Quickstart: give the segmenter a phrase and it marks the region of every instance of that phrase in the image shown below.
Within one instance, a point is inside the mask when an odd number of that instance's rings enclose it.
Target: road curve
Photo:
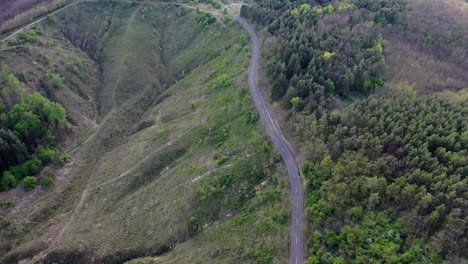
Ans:
[[[270,114],[263,98],[257,84],[257,78],[259,64],[260,48],[259,39],[257,34],[250,24],[244,19],[232,12],[228,13],[242,24],[246,30],[250,33],[252,44],[252,54],[249,72],[249,86],[256,107],[260,113],[260,117],[271,139],[281,155],[287,168],[291,188],[292,204],[292,211],[290,237],[290,264],[303,264],[304,258],[303,226],[304,196],[302,186],[302,182],[298,167],[292,153],[280,131],[275,124]],[[222,8],[226,8],[226,5],[222,4]]]

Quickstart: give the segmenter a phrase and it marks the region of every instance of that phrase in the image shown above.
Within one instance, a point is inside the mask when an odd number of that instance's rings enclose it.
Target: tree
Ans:
[[[296,97],[292,98],[290,102],[292,105],[295,111],[298,111],[299,109],[299,105],[300,99],[299,97]]]
[[[45,176],[41,178],[41,186],[45,187],[45,188],[49,187],[54,183],[54,179],[51,177],[49,176]]]
[[[32,189],[36,187],[37,183],[37,179],[35,177],[31,176],[28,176],[24,178],[23,183],[25,189]]]
[[[212,24],[212,23],[216,22],[216,17],[210,13],[200,11],[196,17],[196,20],[199,25],[204,28],[205,27],[208,25]]]
[[[4,171],[3,174],[0,186],[2,190],[7,190],[12,187],[16,186],[18,182],[17,181],[16,179],[10,171]]]
[[[247,44],[247,37],[243,34],[242,34],[239,39],[240,39],[241,45],[244,46]]]

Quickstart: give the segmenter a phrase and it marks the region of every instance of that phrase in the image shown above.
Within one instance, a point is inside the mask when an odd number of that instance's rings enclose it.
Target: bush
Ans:
[[[41,178],[41,186],[46,188],[52,186],[54,182],[54,178],[49,176],[45,176]]]
[[[216,87],[226,87],[231,85],[232,83],[232,82],[229,78],[227,74],[219,74],[215,81],[216,85]]]
[[[40,144],[36,150],[37,158],[42,161],[43,164],[46,164],[58,157],[59,153],[60,153],[58,149],[55,148],[51,149],[46,148],[41,145]]]
[[[16,186],[18,182],[16,178],[14,176],[11,171],[4,171],[3,174],[0,186],[1,188],[1,190],[7,190],[12,187],[14,187]]]
[[[245,35],[241,35],[239,39],[241,43],[242,46],[245,46],[247,43],[247,37]]]
[[[32,189],[36,187],[37,183],[37,179],[35,177],[31,176],[26,176],[28,177],[24,178],[23,184],[25,189]]]
[[[43,61],[45,65],[48,65],[49,64],[51,59],[49,58],[51,57],[42,51],[38,53],[38,58],[42,60]]]
[[[234,24],[235,20],[235,18],[234,20],[231,16],[227,15],[224,15],[224,21],[226,25],[230,26]]]
[[[0,206],[6,208],[14,206],[15,202],[14,200],[6,200],[1,202],[0,201]]]
[[[54,17],[50,14],[48,14],[46,18],[47,22],[50,24],[56,23],[55,22],[55,21]]]
[[[202,12],[201,12],[196,16],[196,20],[198,24],[204,28],[205,27],[210,24],[214,23],[216,21],[216,17],[210,13]]]
[[[52,82],[53,87],[58,88],[62,88],[64,85],[63,81],[65,80],[58,74],[54,74],[52,77],[51,84]]]
[[[23,166],[27,175],[35,175],[39,173],[43,168],[43,162],[40,160],[36,158],[35,158],[24,163]]]
[[[26,72],[23,71],[19,73],[18,79],[23,82],[26,83],[28,82],[28,77]]]
[[[61,159],[60,158],[59,164],[60,166],[64,166],[66,162],[67,163],[69,161],[69,157],[68,153],[65,153]]]
[[[36,32],[32,31],[24,31],[19,34],[19,42],[20,44],[31,43],[35,43],[39,41],[39,37],[37,36]]]
[[[217,159],[216,158],[216,163],[218,166],[222,164],[227,160],[229,159],[229,157],[224,155],[222,156]]]
[[[11,225],[11,221],[6,219],[2,219],[0,222],[2,226],[2,227],[6,227],[10,225]]]

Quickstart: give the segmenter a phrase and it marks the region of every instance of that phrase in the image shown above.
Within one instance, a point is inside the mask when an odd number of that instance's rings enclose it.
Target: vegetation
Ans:
[[[394,44],[394,38],[388,41],[383,38],[390,31],[399,31],[402,37],[410,35],[420,48],[427,51],[435,41],[427,32],[438,30],[426,28],[426,35],[422,34],[423,23],[412,17],[408,1],[398,0],[309,1],[303,2],[269,0],[242,7],[240,14],[266,28],[265,53],[267,60],[265,68],[272,82],[271,98],[288,109],[292,108],[286,122],[288,133],[300,146],[305,158],[303,169],[307,184],[306,197],[306,216],[309,229],[308,239],[309,257],[306,263],[454,263],[466,258],[467,210],[466,192],[468,181],[468,147],[465,143],[468,108],[467,101],[459,97],[453,100],[442,99],[436,95],[417,95],[417,85],[402,82],[366,98],[372,91],[384,85],[386,47],[390,41]],[[450,45],[463,54],[467,50],[457,43],[465,37],[459,34]],[[439,34],[438,47],[445,49],[440,40],[443,34]]]
[[[297,3],[292,1],[281,1],[259,1],[257,6],[242,6],[241,15],[265,26],[270,34],[274,36],[268,39],[269,53],[265,56],[270,58],[267,63],[267,69],[270,76],[276,76],[273,81],[271,95],[274,100],[282,100],[286,106],[290,106],[289,102],[295,97],[303,99],[299,109],[314,112],[329,109],[331,105],[327,98],[335,93],[342,96],[348,96],[353,92],[365,92],[384,85],[381,79],[383,68],[385,64],[382,52],[385,42],[378,33],[375,27],[368,26],[372,17],[371,13],[379,13],[380,18],[376,22],[382,24],[399,23],[399,17],[405,7],[401,0],[382,1],[377,4],[373,1],[358,0],[353,4],[337,1],[335,6],[319,0],[316,5],[303,4],[296,7]],[[382,10],[389,11],[385,14]]]
[[[347,262],[369,262],[382,260],[391,263],[415,263],[427,260],[431,263],[439,263],[446,258],[453,259],[465,252],[466,238],[466,199],[462,198],[467,187],[468,160],[466,140],[468,123],[464,117],[468,108],[466,102],[460,104],[433,97],[418,98],[414,95],[402,94],[384,96],[372,96],[347,108],[344,114],[332,117],[326,121],[307,118],[308,129],[299,128],[307,142],[309,137],[313,138],[319,148],[321,144],[327,145],[322,161],[316,155],[316,162],[306,162],[302,168],[307,180],[307,216],[315,228],[310,240],[311,257],[308,263],[327,263],[339,258]]]
[[[14,0],[5,0],[0,3],[0,9],[3,11],[0,15],[0,33],[4,33],[13,29],[21,26],[31,21],[32,18],[35,18],[45,14],[50,11],[59,7],[68,1],[64,0],[54,0],[48,1],[28,0],[19,2]]]
[[[199,12],[196,18],[197,23],[203,28],[204,28],[207,26],[216,22],[216,18],[213,14],[206,12],[201,12],[203,11]]]
[[[46,188],[52,186],[54,182],[54,178],[49,176],[45,176],[43,177],[42,177],[40,182],[41,186]]]
[[[288,215],[283,167],[259,126],[245,78],[249,63],[247,39],[241,25],[233,20],[229,23],[216,23],[212,16],[198,13],[194,10],[173,5],[153,4],[136,1],[129,3],[103,1],[79,3],[53,15],[55,23],[48,23],[46,19],[33,28],[44,44],[32,43],[32,54],[9,47],[1,52],[0,60],[9,66],[9,71],[25,89],[25,99],[35,90],[63,104],[74,126],[74,135],[63,135],[60,126],[51,133],[66,151],[73,153],[73,161],[67,164],[68,155],[59,153],[55,144],[39,138],[34,142],[33,149],[27,152],[23,163],[30,161],[19,183],[14,174],[19,171],[8,168],[14,182],[23,185],[27,176],[36,177],[36,191],[30,191],[27,195],[37,197],[33,203],[19,198],[13,210],[3,207],[0,218],[11,219],[11,225],[2,231],[7,237],[0,241],[0,262],[13,263],[36,254],[48,240],[45,234],[55,236],[56,223],[70,223],[60,240],[65,250],[46,254],[44,262],[72,262],[78,259],[82,262],[122,263],[135,257],[162,255],[166,263],[244,263],[274,261],[281,263],[286,261]],[[31,174],[48,163],[52,162],[64,167],[50,166],[37,175]],[[28,84],[19,80],[19,72],[27,72]],[[16,191],[0,193],[1,199],[7,196]],[[175,251],[175,244],[180,245],[183,252]],[[15,105],[26,101],[8,105],[6,113]],[[50,58],[47,65],[44,58],[41,52]],[[51,185],[54,191],[44,191]],[[51,225],[41,224],[50,220]],[[197,24],[207,22],[204,27]]]
[[[26,90],[18,79],[3,66],[3,87],[0,99],[0,145],[0,173],[2,173],[2,178],[0,186],[1,190],[6,190],[17,185],[17,184],[23,177],[35,175],[41,171],[43,167],[57,156],[59,152],[54,146],[55,139],[54,135],[57,131],[66,127],[67,123],[66,116],[66,112],[60,104],[50,101],[38,93],[27,94]]]
[[[26,176],[28,177],[25,177],[23,182],[25,190],[26,189],[34,189],[36,187],[37,183],[37,179],[35,177],[31,176]]]
[[[12,200],[5,200],[0,202],[0,206],[6,208],[14,206],[15,202]]]

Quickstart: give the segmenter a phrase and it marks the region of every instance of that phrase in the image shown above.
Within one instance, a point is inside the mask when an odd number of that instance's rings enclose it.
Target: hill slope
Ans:
[[[33,29],[42,41],[27,44],[14,42],[1,50],[2,63],[8,65],[11,72],[18,73],[27,69],[31,81],[26,84],[30,90],[37,90],[62,103],[69,112],[70,121],[76,124],[76,137],[65,136],[61,147],[70,154],[71,161],[62,168],[56,165],[49,166],[40,176],[56,174],[55,184],[51,189],[40,188],[27,192],[17,188],[0,194],[0,200],[14,199],[15,206],[1,209],[2,217],[12,222],[1,231],[2,263],[12,263],[25,258],[46,263],[119,263],[137,256],[158,255],[171,250],[180,242],[189,241],[181,246],[193,250],[205,244],[205,250],[195,257],[201,262],[247,263],[259,260],[280,263],[287,257],[282,250],[287,242],[286,224],[288,217],[285,196],[284,170],[272,148],[258,126],[251,101],[246,88],[246,73],[249,51],[239,40],[242,31],[240,25],[228,25],[218,22],[204,26],[196,24],[198,14],[193,10],[169,5],[82,3],[68,9]],[[209,234],[221,229],[226,243],[208,247],[213,241]],[[56,86],[47,80],[47,74],[63,77],[63,84]],[[236,240],[230,240],[232,233],[243,229]],[[255,243],[260,237],[265,243]]]

